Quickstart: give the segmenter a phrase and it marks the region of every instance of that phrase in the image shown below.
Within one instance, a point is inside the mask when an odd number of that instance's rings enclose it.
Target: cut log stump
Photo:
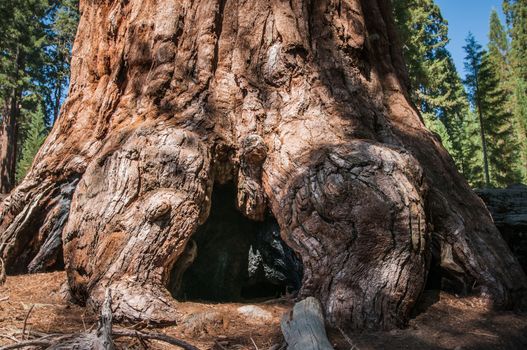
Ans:
[[[334,350],[328,339],[325,328],[324,317],[320,303],[315,297],[309,297],[297,303],[292,310],[284,315],[281,321],[281,329],[288,345],[287,350]]]

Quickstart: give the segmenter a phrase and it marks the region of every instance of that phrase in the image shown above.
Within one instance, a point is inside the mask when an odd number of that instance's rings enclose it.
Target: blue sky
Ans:
[[[465,45],[465,39],[469,31],[473,33],[479,43],[485,47],[488,41],[489,19],[492,8],[496,8],[503,21],[504,19],[501,9],[502,0],[436,0],[436,3],[440,6],[443,17],[449,22],[449,32],[450,42],[448,47],[454,59],[459,72],[463,76],[465,75],[463,65],[464,51],[462,47]]]

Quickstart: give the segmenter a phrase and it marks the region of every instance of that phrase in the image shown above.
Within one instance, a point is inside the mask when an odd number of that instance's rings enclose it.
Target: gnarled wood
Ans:
[[[300,295],[320,298],[329,324],[346,327],[386,328],[403,325],[424,286],[432,259],[464,290],[478,292],[497,306],[510,307],[524,301],[527,279],[496,230],[481,200],[470,190],[439,141],[427,129],[407,97],[407,79],[392,20],[389,0],[257,1],[219,0],[81,1],[82,16],[74,48],[70,94],[55,125],[25,180],[4,200],[0,209],[0,254],[10,272],[40,271],[61,265],[60,232],[70,289],[78,302],[101,306],[106,288],[113,289],[114,318],[135,321],[172,322],[176,319],[175,302],[166,289],[172,268],[191,237],[208,216],[213,183],[235,182],[237,188],[236,203],[241,213],[256,221],[269,211],[276,217],[283,238],[301,257],[305,268]]]
[[[292,310],[284,315],[281,321],[281,327],[287,346],[287,350],[334,350],[327,337],[325,326],[324,317],[320,303],[318,300],[312,297],[309,297],[297,303]]]

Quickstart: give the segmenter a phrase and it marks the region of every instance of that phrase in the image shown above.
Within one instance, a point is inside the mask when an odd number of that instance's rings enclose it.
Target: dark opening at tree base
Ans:
[[[473,281],[467,282],[468,277],[461,273],[457,273],[452,270],[448,270],[440,266],[440,259],[441,253],[439,250],[436,254],[432,256],[432,260],[429,269],[425,286],[425,291],[443,291],[454,294],[461,295],[469,295],[476,286]],[[468,289],[469,285],[472,289]]]
[[[184,254],[177,261],[172,271],[169,288],[174,297],[180,300],[233,301],[276,298],[299,290],[302,278],[302,262],[281,238],[279,227],[271,213],[261,222],[253,221],[242,215],[235,206],[236,190],[233,184],[215,186],[212,197],[212,205],[209,218],[199,229],[188,244]]]

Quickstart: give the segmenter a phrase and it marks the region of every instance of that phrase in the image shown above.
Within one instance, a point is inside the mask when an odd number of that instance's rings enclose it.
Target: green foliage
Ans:
[[[403,44],[403,50],[412,87],[411,98],[422,114],[428,128],[438,134],[460,170],[472,186],[505,186],[522,178],[527,181],[527,143],[526,128],[527,92],[524,79],[515,79],[526,71],[527,39],[527,0],[504,0],[508,29],[502,24],[496,11],[491,12],[488,52],[487,54],[470,33],[467,40],[465,69],[467,74],[463,82],[446,47],[448,40],[448,24],[434,0],[392,0],[396,22]]]
[[[427,126],[441,137],[442,142],[454,159],[458,168],[472,185],[478,182],[477,169],[478,165],[474,156],[477,150],[477,143],[472,139],[468,141],[468,129],[475,130],[474,126],[469,124],[475,120],[469,118],[470,110],[463,84],[454,64],[452,57],[446,48],[448,41],[448,23],[442,16],[439,8],[433,0],[393,0],[395,18],[402,41],[404,45],[403,50],[413,90],[411,94],[413,101],[421,112]]]
[[[0,3],[0,13],[2,17],[0,28],[0,97],[4,100],[13,96],[21,96],[23,90],[38,90],[38,81],[43,78],[41,68],[44,64],[45,58],[44,50],[46,34],[43,19],[49,6],[48,1],[44,0],[5,0]]]
[[[34,119],[36,114],[43,115],[47,124],[51,124],[56,118],[60,106],[67,92],[68,79],[72,45],[79,17],[78,10],[78,0],[2,0],[0,4],[0,66],[0,100],[3,104],[0,108],[0,123],[7,119],[15,120],[18,127],[10,135],[10,140],[16,141],[18,153],[9,156],[27,163],[26,137],[30,137],[25,128],[27,122]],[[18,169],[23,169],[28,164],[21,164]]]
[[[51,27],[48,36],[48,63],[47,72],[48,80],[47,84],[49,91],[47,98],[46,104],[49,108],[48,116],[52,123],[58,116],[59,109],[67,92],[69,81],[70,64],[72,48],[79,20],[78,4],[78,0],[64,0],[59,2],[52,9],[50,14],[51,20]]]
[[[513,110],[515,127],[519,145],[520,145],[520,162],[518,165],[518,171],[521,173],[524,183],[527,183],[527,92],[527,84],[522,78],[517,78],[514,80],[513,103]]]
[[[443,19],[439,7],[431,0],[393,0],[395,18],[401,39],[404,44],[403,49],[411,83],[413,89],[412,94],[413,99],[423,112],[427,112],[433,107],[429,106],[429,100],[435,93],[433,85],[436,81],[433,72],[445,59],[444,49],[448,41],[448,31],[447,22]]]
[[[38,107],[36,111],[28,113],[27,120],[23,125],[23,131],[25,135],[20,159],[17,165],[16,175],[17,181],[21,181],[25,176],[31,165],[36,154],[43,143],[47,135],[47,129],[45,125],[45,116],[42,110],[42,107]]]
[[[426,126],[440,137],[443,145],[448,149],[452,149],[452,142],[449,134],[445,126],[441,121],[437,119],[435,115],[428,113],[423,113],[422,116]]]
[[[523,81],[527,81],[527,65],[526,61],[527,53],[527,0],[504,0],[503,5],[504,11],[506,15],[510,36],[512,40],[511,45],[511,61],[515,71]]]
[[[485,119],[484,124],[488,137],[488,149],[491,179],[491,184],[495,187],[504,187],[512,183],[521,182],[521,177],[518,171],[519,157],[519,146],[515,138],[514,119],[508,105],[509,94],[503,89],[500,83],[499,74],[496,69],[491,63],[489,55],[484,56],[480,73],[480,81],[482,93],[482,100],[481,107],[484,112]]]
[[[509,54],[510,50],[509,40],[508,39],[506,30],[501,21],[496,10],[491,11],[489,38],[488,48],[489,56],[491,63],[497,71],[501,82],[506,83],[510,76]]]
[[[463,119],[459,124],[457,131],[461,145],[461,151],[460,155],[452,154],[461,171],[471,186],[476,188],[484,186],[483,165],[482,152],[481,148],[479,124],[477,114],[469,110]]]
[[[481,68],[484,53],[482,47],[476,40],[472,33],[469,33],[466,39],[466,45],[463,47],[466,53],[465,60],[465,68],[466,74],[464,82],[467,89],[469,100],[474,108],[476,109],[481,97],[478,90],[479,86],[479,82],[478,80],[480,76],[479,72]]]
[[[509,89],[511,93],[511,108],[514,115],[517,139],[520,145],[520,154],[521,162],[519,165],[519,170],[522,174],[523,180],[527,184],[527,83],[527,0],[504,0],[503,7],[507,21],[509,36],[511,40],[510,49],[508,56],[508,61],[510,68],[510,75],[508,79]]]
[[[500,80],[500,66],[494,62],[498,59],[492,56],[490,52],[485,52],[470,33],[465,48],[466,53],[465,66],[467,73],[465,82],[471,103],[479,118],[482,151],[486,186],[503,187],[509,184],[520,181],[520,176],[518,171],[519,157],[519,148],[515,138],[514,119],[509,107],[509,95]]]

